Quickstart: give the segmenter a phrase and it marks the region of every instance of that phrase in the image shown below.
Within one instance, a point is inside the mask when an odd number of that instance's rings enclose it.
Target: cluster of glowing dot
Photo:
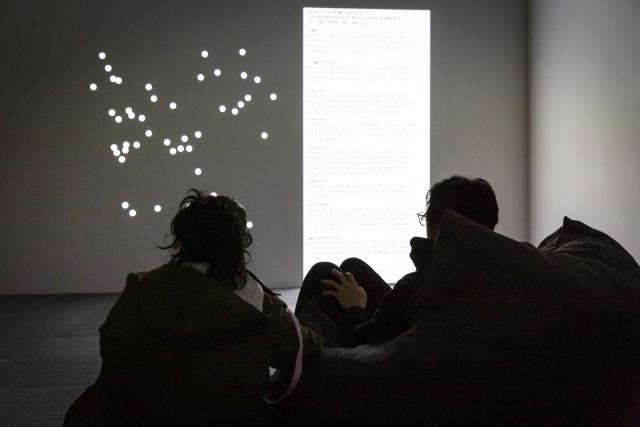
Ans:
[[[143,123],[147,122],[147,115],[137,112],[130,106],[126,106],[121,110],[112,107],[107,110],[107,115],[118,125],[123,123],[125,117],[132,121]],[[132,142],[111,143],[110,148],[113,155],[119,164],[125,164],[132,149],[137,150],[143,146],[140,141],[136,140]],[[190,153],[194,151],[194,145],[188,144],[189,138],[188,134],[183,134],[179,136],[180,143],[172,147],[172,140],[168,138],[161,138],[162,143],[171,156],[181,153]],[[239,99],[230,102],[229,108],[226,104],[218,104],[218,113],[230,112],[232,116],[237,116],[253,98],[250,93],[246,93]],[[120,85],[124,82],[123,77],[116,75],[112,64],[103,62],[102,68],[107,75],[107,79],[111,84]],[[155,105],[159,100],[158,92],[154,91],[154,85],[150,82],[145,82],[144,86],[149,102]],[[242,71],[238,74],[241,80],[246,80],[252,77],[253,84],[259,84],[263,81],[260,75],[251,75],[246,71]],[[131,207],[129,202],[125,201],[121,205],[131,218],[137,216],[137,211]],[[218,79],[223,73],[221,68],[209,68],[208,72]],[[207,72],[203,71],[196,73],[196,80],[203,83],[207,78]],[[178,106],[177,101],[169,100],[166,105],[169,110],[176,110]],[[95,93],[99,88],[99,83],[91,82],[88,89]],[[266,140],[269,136],[268,131],[261,131],[258,135],[260,140]],[[148,128],[143,131],[146,138],[152,138],[154,134],[152,129]],[[97,56],[100,61],[106,61],[107,53],[100,51]],[[195,140],[202,139],[203,133],[198,130],[193,133]],[[209,52],[201,49],[200,56],[204,59],[210,58]],[[192,172],[197,176],[202,175],[203,169],[197,166]],[[237,51],[239,56],[243,57],[247,55],[247,49],[241,48]],[[153,211],[157,213],[161,212],[162,208],[160,204],[153,205]],[[267,97],[272,101],[276,101],[278,97],[276,93],[272,93]],[[253,227],[253,223],[249,220],[246,225],[248,229]],[[218,196],[214,191],[211,196]]]

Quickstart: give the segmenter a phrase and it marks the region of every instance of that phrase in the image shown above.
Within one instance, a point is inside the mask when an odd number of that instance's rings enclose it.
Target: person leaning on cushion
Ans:
[[[246,268],[247,249],[253,241],[247,228],[245,210],[232,199],[224,196],[208,196],[194,189],[182,200],[179,210],[171,224],[172,243],[162,248],[174,250],[170,262],[146,273],[129,274],[125,288],[100,329],[100,347],[102,367],[96,383],[77,399],[66,415],[65,426],[106,426],[249,425],[265,412],[261,401],[270,384],[269,367],[291,369],[297,356],[299,340],[294,323],[282,301],[268,289]],[[322,340],[308,328],[301,328],[305,355],[319,353]]]
[[[321,319],[328,317],[337,327],[338,333],[331,337],[327,336],[327,343],[336,346],[355,346],[360,344],[390,341],[407,329],[406,313],[413,290],[417,284],[419,275],[425,268],[433,247],[443,213],[448,209],[452,209],[466,217],[492,230],[498,222],[498,206],[495,194],[490,184],[482,178],[471,179],[460,176],[453,176],[433,185],[426,195],[426,212],[418,214],[421,224],[426,225],[427,238],[415,237],[410,240],[411,249],[410,256],[417,270],[404,275],[392,288],[365,262],[357,258],[347,258],[339,267],[331,263],[321,262],[314,265],[305,276],[296,306],[296,314],[302,319],[313,319],[306,324],[324,325],[324,329],[333,330]],[[310,310],[316,303],[322,315]]]

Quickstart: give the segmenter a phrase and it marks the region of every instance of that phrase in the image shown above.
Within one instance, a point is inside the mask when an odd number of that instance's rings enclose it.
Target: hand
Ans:
[[[334,290],[323,291],[322,295],[332,297],[336,299],[343,309],[347,309],[354,306],[363,308],[366,308],[367,300],[367,294],[365,290],[357,284],[357,283],[352,273],[346,272],[344,274],[339,271],[334,269],[332,272],[338,281],[323,279],[320,281],[325,285],[332,287]]]

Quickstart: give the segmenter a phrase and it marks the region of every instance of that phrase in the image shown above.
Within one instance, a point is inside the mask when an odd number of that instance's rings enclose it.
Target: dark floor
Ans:
[[[96,379],[100,364],[98,341],[98,330],[118,294],[94,294],[85,295],[0,296],[0,427],[60,426],[67,408],[78,395]],[[278,290],[289,307],[294,308],[298,289]]]

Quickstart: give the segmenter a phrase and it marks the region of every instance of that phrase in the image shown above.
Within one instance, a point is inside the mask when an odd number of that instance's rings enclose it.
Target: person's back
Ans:
[[[299,345],[296,330],[284,303],[248,273],[241,288],[235,283],[212,276],[206,262],[190,253],[185,260],[176,259],[150,272],[129,274],[125,288],[100,330],[100,342],[103,364],[98,380],[70,407],[64,426],[88,425],[101,426],[247,425],[262,405],[262,398],[269,385],[269,367],[285,368],[293,365]],[[314,334],[303,328],[302,335],[306,345],[305,354],[318,351],[321,343]],[[237,246],[242,251],[249,245],[250,238]],[[261,292],[244,292],[249,286]],[[225,204],[225,209],[236,209],[230,204]],[[259,301],[249,295],[257,295],[261,296]],[[176,234],[175,223],[171,229]]]

